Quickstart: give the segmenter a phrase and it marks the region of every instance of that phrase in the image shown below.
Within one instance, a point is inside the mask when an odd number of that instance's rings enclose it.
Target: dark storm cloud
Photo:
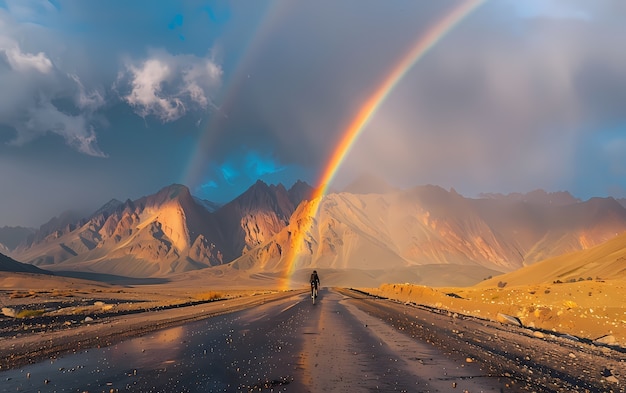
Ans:
[[[379,2],[360,2],[358,7],[349,2],[305,2],[290,4],[260,46],[257,56],[244,66],[243,79],[237,86],[233,100],[224,109],[226,118],[219,120],[211,132],[222,135],[227,133],[238,138],[213,138],[215,154],[223,154],[239,143],[275,147],[274,152],[282,162],[303,164],[320,163],[327,158],[351,117],[366,96],[370,94],[396,60],[437,11],[446,8],[445,4],[416,7],[412,2],[396,2],[383,5]],[[232,87],[226,83],[225,89]]]

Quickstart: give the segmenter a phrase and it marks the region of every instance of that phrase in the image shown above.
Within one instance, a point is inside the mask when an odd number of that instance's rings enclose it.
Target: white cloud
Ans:
[[[130,88],[129,92],[121,97],[141,116],[154,115],[164,122],[173,121],[181,117],[190,110],[194,108],[207,109],[211,101],[210,94],[220,85],[222,70],[213,60],[192,55],[172,55],[164,51],[153,51],[147,59],[136,61],[127,62],[125,72],[120,73],[115,87]]]
[[[9,64],[13,70],[20,72],[26,72],[30,70],[35,70],[41,73],[46,74],[50,73],[53,69],[52,63],[43,51],[36,54],[26,53],[22,52],[19,46],[16,43],[12,48],[0,47],[0,52],[3,52],[6,57]]]

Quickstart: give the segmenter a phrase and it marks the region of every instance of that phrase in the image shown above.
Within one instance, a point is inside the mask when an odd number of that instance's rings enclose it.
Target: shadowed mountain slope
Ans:
[[[0,228],[0,248],[3,248],[9,251],[15,249],[21,244],[26,241],[27,238],[33,234],[36,230],[31,228],[19,227],[10,227],[6,226]]]
[[[0,254],[0,272],[23,273],[34,273],[50,275],[51,273],[32,265],[28,264],[21,263],[12,259],[5,255]]]

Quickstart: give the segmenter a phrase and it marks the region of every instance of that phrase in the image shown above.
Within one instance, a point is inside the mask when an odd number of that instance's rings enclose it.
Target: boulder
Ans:
[[[511,325],[517,326],[521,327],[522,325],[521,321],[516,317],[501,313],[497,313],[496,320],[501,323]]]
[[[615,337],[612,335],[604,335],[594,340],[593,343],[596,345],[607,345],[611,346],[613,345],[617,345],[617,341]]]

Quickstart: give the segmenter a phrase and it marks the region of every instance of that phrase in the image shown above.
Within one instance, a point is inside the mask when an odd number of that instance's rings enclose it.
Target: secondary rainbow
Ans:
[[[487,0],[466,0],[453,9],[434,25],[421,37],[416,42],[392,69],[374,91],[366,100],[343,133],[320,177],[310,203],[308,204],[306,217],[316,217],[322,197],[326,192],[336,173],[358,137],[374,114],[390,93],[407,72],[433,47],[450,31],[460,22]],[[298,254],[298,249],[292,249],[287,258],[286,270],[284,274],[283,288],[288,288],[293,273],[297,264]],[[308,220],[308,228],[299,228],[295,231],[292,245],[297,248],[304,239],[305,235],[309,230],[312,220]]]

